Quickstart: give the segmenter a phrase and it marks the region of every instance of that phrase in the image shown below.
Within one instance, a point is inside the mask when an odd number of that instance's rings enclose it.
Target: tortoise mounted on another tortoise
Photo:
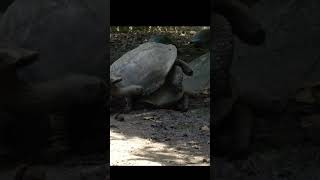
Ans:
[[[151,42],[147,42],[128,52],[110,66],[110,75],[121,77],[121,81],[117,83],[117,87],[124,88],[134,85],[142,87],[142,93],[135,96],[127,95],[128,103],[128,111],[130,108],[132,99],[159,107],[165,107],[173,104],[182,99],[183,99],[183,102],[187,102],[187,95],[185,95],[183,85],[182,83],[184,74],[191,76],[193,72],[191,68],[184,62],[180,60],[177,60],[177,50],[175,46],[170,44],[168,45],[160,43]],[[185,106],[180,109],[187,110],[187,103],[181,103]]]

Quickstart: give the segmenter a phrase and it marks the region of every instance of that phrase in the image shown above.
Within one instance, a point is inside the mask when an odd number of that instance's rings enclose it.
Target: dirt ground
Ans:
[[[210,103],[209,92],[204,94],[190,98],[190,106],[188,112],[182,112],[169,109],[138,109],[124,115],[124,121],[116,120],[112,114],[110,117],[110,162],[112,166],[206,166],[210,165],[210,110],[209,101]],[[163,33],[159,32],[152,33],[140,32],[118,33],[111,33],[111,63],[128,51],[147,41],[154,34],[167,34],[177,46],[179,58],[188,62],[202,55],[205,51],[201,49],[196,49],[188,43],[194,34],[187,30],[182,36],[180,32],[167,32]],[[196,31],[200,28],[194,28]]]
[[[23,179],[27,179],[52,180],[81,180],[79,179],[88,180],[102,180],[100,179],[109,180],[110,178],[110,169],[108,164],[106,164],[105,155],[101,154],[94,154],[96,155],[75,156],[66,158],[65,160],[56,164],[30,163],[20,162],[1,164],[0,167],[0,180],[23,180],[19,178],[23,175]]]

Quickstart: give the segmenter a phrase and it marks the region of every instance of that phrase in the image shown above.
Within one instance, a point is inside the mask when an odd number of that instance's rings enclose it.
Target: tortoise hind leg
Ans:
[[[170,73],[171,73],[169,76],[169,81],[177,94],[177,96],[181,96],[181,99],[177,102],[179,102],[178,109],[179,110],[183,112],[187,111],[188,109],[189,103],[189,99],[188,95],[184,93],[183,84],[183,69],[179,66],[175,65],[177,66],[174,66]]]
[[[178,105],[178,110],[183,111],[181,112],[186,112],[189,108],[189,96],[186,94],[184,94],[183,97]]]
[[[189,75],[187,76],[191,76],[193,75],[193,71],[189,65],[185,62],[181,60],[177,59],[175,62],[175,65],[179,66],[182,70],[184,74]]]
[[[169,75],[168,74],[168,79],[167,79],[170,84],[172,85],[171,87],[178,93],[179,93],[183,91],[183,71],[181,67],[179,66],[174,66],[174,68],[173,66]]]

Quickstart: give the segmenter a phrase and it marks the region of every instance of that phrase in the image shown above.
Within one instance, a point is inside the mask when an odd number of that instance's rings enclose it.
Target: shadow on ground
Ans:
[[[110,122],[111,129],[110,133],[111,141],[111,152],[110,157],[111,165],[159,165],[163,166],[168,165],[184,166],[189,165],[209,165],[210,145],[210,134],[209,125],[210,117],[209,108],[202,107],[204,108],[193,109],[185,113],[164,109],[160,110],[136,111],[125,115],[125,121],[118,121],[111,117]]]
[[[209,94],[203,96],[195,97],[190,100],[191,106],[188,112],[182,112],[166,109],[143,109],[133,111],[125,115],[124,121],[119,121],[110,116],[110,136],[111,140],[110,149],[111,152],[110,157],[111,164],[116,166],[127,165],[167,166],[210,165],[210,122]],[[178,51],[178,58],[188,62],[204,54],[204,50],[199,49],[192,47],[189,43],[194,33],[200,30],[200,27],[184,27],[187,29],[180,28],[180,31],[156,32],[131,32],[123,33],[115,32],[111,33],[111,47],[110,51],[111,57],[111,63],[122,56],[125,53],[133,49],[142,43],[147,42],[152,35],[159,34],[168,36],[176,44]],[[113,107],[116,111],[120,111],[121,107]],[[193,31],[193,33],[187,33]],[[113,104],[112,106],[118,106]]]

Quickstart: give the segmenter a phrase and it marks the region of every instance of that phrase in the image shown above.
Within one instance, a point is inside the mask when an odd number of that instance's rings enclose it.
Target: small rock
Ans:
[[[184,148],[180,147],[175,148],[178,150],[176,151],[180,151]]]
[[[205,163],[209,163],[208,159],[203,159],[202,162]]]
[[[191,142],[187,142],[188,145],[197,144],[195,141],[189,141]]]
[[[142,119],[146,120],[154,120],[156,118],[153,116],[147,116]]]
[[[117,126],[112,124],[111,126],[110,124],[110,128],[119,128]]]
[[[207,126],[204,126],[199,129],[202,131],[204,131],[209,132],[210,130],[211,129]]]
[[[198,145],[192,145],[192,148],[196,149],[200,149],[200,146]]]
[[[125,121],[125,119],[124,115],[120,114],[117,114],[115,117],[116,120],[121,122]]]
[[[158,141],[160,139],[156,136],[153,136],[149,139],[151,140]]]

